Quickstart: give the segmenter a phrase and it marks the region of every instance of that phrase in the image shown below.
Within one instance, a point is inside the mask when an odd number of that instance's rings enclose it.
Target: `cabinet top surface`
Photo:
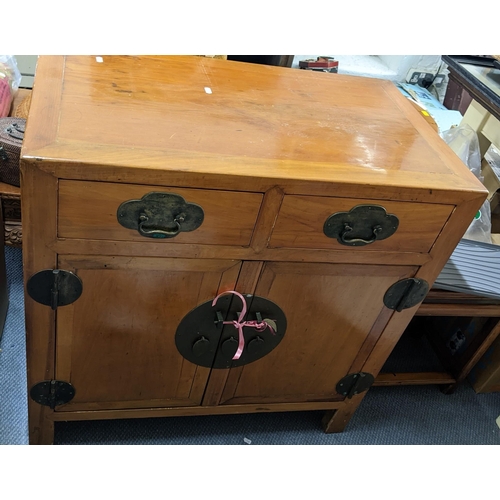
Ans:
[[[93,56],[41,56],[38,63],[32,100],[22,154],[26,161],[36,158],[53,163],[107,165],[116,167],[173,170],[184,172],[329,182],[349,182],[468,191],[480,191],[484,189],[391,82],[380,80],[187,56],[104,56],[101,63]]]

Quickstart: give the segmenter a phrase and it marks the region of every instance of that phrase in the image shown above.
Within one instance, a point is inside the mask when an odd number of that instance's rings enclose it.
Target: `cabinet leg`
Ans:
[[[325,433],[338,433],[343,432],[345,428],[349,422],[354,412],[355,408],[346,405],[346,407],[336,410],[327,411],[324,416],[322,420],[322,425]]]
[[[345,399],[342,407],[337,410],[330,410],[326,412],[322,420],[322,425],[325,433],[336,433],[343,432],[366,394],[364,391],[363,393],[353,396],[352,399]]]
[[[42,407],[36,403],[30,403],[29,412],[29,445],[51,445],[54,441],[54,421],[50,418],[52,411],[46,407]]]

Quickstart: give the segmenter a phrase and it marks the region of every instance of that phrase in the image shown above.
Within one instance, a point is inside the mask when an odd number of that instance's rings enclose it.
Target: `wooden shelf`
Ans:
[[[413,364],[408,372],[394,372],[384,369],[375,379],[374,386],[417,385],[441,385],[445,388],[445,392],[452,392],[455,386],[466,378],[475,365],[500,334],[500,301],[489,298],[441,290],[431,290],[417,312],[414,318],[400,340],[400,343],[408,342],[407,336],[412,334],[412,328],[421,328],[426,320],[432,322],[432,317],[469,318],[485,318],[484,324],[469,342],[465,350],[455,356],[451,356],[441,337],[428,331],[426,335],[430,342],[432,353],[436,355],[442,365],[443,371],[434,371],[426,369],[418,372]],[[397,350],[399,343],[394,351],[395,355],[404,354],[405,349]],[[420,353],[422,357],[429,356],[429,351]],[[412,357],[418,355],[412,350]],[[415,326],[420,320],[420,327]],[[407,353],[411,350],[406,348]]]

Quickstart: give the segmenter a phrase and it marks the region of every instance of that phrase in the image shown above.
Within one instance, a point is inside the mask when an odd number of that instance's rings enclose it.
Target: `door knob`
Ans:
[[[221,350],[225,357],[232,358],[235,354],[236,351],[238,347],[238,342],[234,337],[230,337],[230,338],[226,340],[222,343]]]
[[[210,342],[208,339],[203,336],[194,342],[192,349],[194,355],[198,357],[201,356],[206,353],[209,346]]]

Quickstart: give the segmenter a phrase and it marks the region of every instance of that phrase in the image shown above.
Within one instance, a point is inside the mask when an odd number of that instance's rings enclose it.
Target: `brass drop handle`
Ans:
[[[157,238],[161,238],[174,237],[180,232],[181,228],[181,223],[185,218],[185,214],[181,214],[175,217],[173,221],[176,227],[172,229],[163,227],[156,226],[150,227],[146,227],[149,217],[144,213],[142,213],[139,218],[140,222],[138,228],[138,232],[143,236]]]
[[[373,226],[372,230],[373,236],[368,240],[360,238],[351,238],[353,239],[346,238],[353,229],[353,227],[348,223],[344,223],[344,228],[340,235],[342,242],[346,244],[370,244],[376,241],[379,235],[382,230],[382,226],[378,225]]]
[[[330,238],[335,238],[340,244],[354,247],[368,245],[388,238],[394,234],[398,228],[399,224],[399,220],[396,215],[388,213],[384,207],[377,205],[359,205],[346,212],[337,212],[329,216],[326,220],[323,227],[323,231],[326,236]]]
[[[210,344],[210,342],[206,337],[202,336],[200,338],[194,342],[192,349],[193,354],[197,357],[201,356],[206,353],[207,350]]]
[[[126,228],[138,231],[141,236],[159,239],[166,239],[174,237],[180,233],[193,231],[200,227],[204,219],[204,212],[201,206],[194,203],[185,201],[183,197],[174,193],[162,192],[151,192],[138,199],[125,201],[117,209],[117,221]]]
[[[248,342],[248,352],[252,354],[256,354],[260,352],[261,348],[263,347],[265,343],[264,339],[259,336],[257,336]]]
[[[224,341],[221,346],[221,350],[224,356],[228,358],[232,358],[234,355],[238,347],[238,342],[235,338],[231,336],[231,337]]]

